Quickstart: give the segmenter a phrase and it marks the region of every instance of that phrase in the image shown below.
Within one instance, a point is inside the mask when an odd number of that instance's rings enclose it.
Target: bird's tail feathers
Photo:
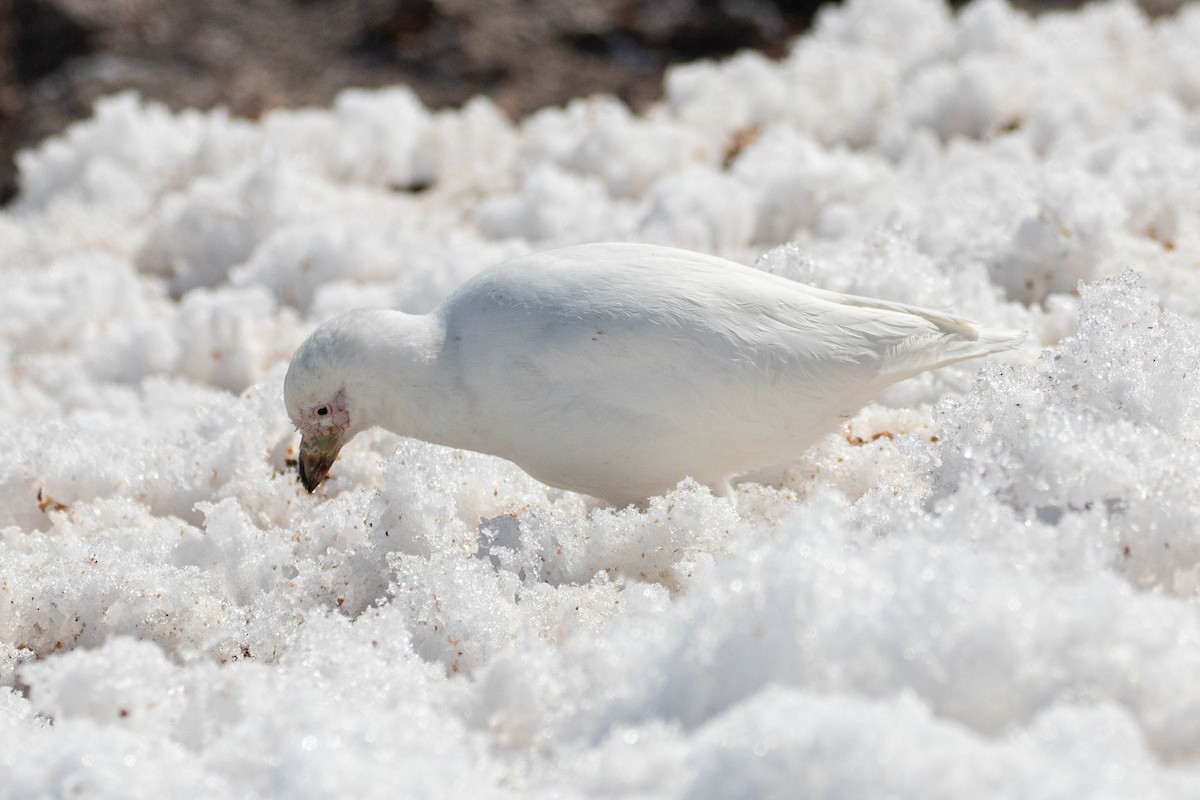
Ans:
[[[989,328],[976,326],[977,336],[975,343],[980,349],[979,355],[984,355],[1017,348],[1029,337],[1026,331],[1018,329],[996,328]]]
[[[908,304],[830,291],[803,285],[804,290],[810,294],[845,306],[896,312],[923,318],[945,332],[955,334],[967,340],[974,341],[996,334],[1005,342],[1017,337],[1011,347],[1017,346],[1025,337],[1022,331],[983,328],[978,323],[962,318],[949,315],[935,310]],[[1010,348],[1000,346],[1001,350]]]
[[[844,306],[901,313],[913,326],[904,325],[910,332],[892,353],[891,368],[887,372],[891,380],[899,380],[896,375],[912,376],[921,372],[965,360],[1016,348],[1027,338],[1026,332],[1021,330],[985,327],[976,322],[937,311],[908,304],[834,292],[827,290],[801,285],[806,293]]]
[[[965,320],[945,318],[954,325],[940,325],[937,320],[929,320],[937,325],[941,331],[910,351],[907,365],[913,374],[930,369],[935,369],[955,363],[1017,348],[1026,340],[1027,334],[1024,330],[985,327]]]

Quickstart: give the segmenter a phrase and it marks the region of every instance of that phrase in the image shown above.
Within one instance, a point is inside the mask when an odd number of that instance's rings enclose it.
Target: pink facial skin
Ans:
[[[304,411],[301,418],[293,421],[296,428],[302,435],[303,439],[316,439],[333,434],[337,440],[349,425],[349,416],[345,400],[344,390],[340,390],[329,403],[315,406]],[[326,413],[322,414],[323,409]]]
[[[343,438],[349,426],[349,416],[343,391],[339,391],[329,403],[318,405],[306,410],[302,418],[293,422],[302,435],[298,461],[300,478],[306,490],[311,493],[320,485],[325,478],[344,442]]]

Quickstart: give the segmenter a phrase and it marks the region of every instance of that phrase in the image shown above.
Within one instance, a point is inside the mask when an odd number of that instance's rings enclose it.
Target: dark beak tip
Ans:
[[[323,483],[336,459],[340,446],[333,434],[312,439],[302,439],[297,460],[300,481],[310,495]]]
[[[300,480],[307,493],[312,494],[320,484],[319,480],[314,481],[306,467],[306,459],[300,458],[298,461],[298,469]]]
[[[302,454],[298,462],[298,469],[300,480],[307,492],[311,494],[324,482],[333,463],[333,458],[317,457],[306,457]]]

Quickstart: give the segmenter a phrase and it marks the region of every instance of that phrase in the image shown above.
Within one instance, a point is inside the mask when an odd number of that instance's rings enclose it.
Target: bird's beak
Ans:
[[[340,448],[338,437],[332,433],[312,438],[303,437],[300,444],[298,464],[300,478],[306,490],[311,493],[323,482],[336,458]]]

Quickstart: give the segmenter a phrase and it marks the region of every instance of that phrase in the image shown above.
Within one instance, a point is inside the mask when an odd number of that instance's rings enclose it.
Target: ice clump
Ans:
[[[997,0],[981,0],[954,14],[935,0],[858,0],[828,10],[779,62],[751,53],[671,69],[663,102],[639,115],[612,98],[581,98],[514,124],[485,99],[434,113],[406,89],[345,92],[331,109],[276,111],[253,123],[193,110],[176,114],[127,94],[100,102],[93,117],[20,157],[21,195],[0,217],[0,584],[0,796],[465,797],[1188,797],[1200,795],[1200,480],[1200,194],[1200,75],[1193,65],[1200,6],[1151,20],[1126,1],[1031,18]],[[292,350],[322,319],[360,304],[423,312],[484,266],[538,248],[596,239],[652,241],[699,248],[826,288],[933,306],[1032,333],[1025,350],[905,381],[793,462],[746,477],[731,502],[688,482],[639,509],[613,509],[543,486],[506,461],[369,432],[348,446],[318,497],[295,482],[296,437],[279,401],[284,365]]]

